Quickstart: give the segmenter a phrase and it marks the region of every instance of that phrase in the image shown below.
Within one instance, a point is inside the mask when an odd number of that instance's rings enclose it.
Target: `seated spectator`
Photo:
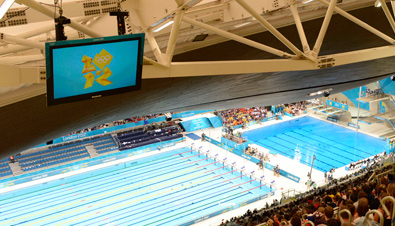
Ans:
[[[325,206],[324,212],[324,216],[325,220],[324,225],[333,226],[341,226],[340,220],[339,222],[338,220],[333,218],[334,212],[332,207],[331,206],[327,206],[326,208]]]
[[[392,213],[393,205],[391,201],[387,200],[386,200],[384,204],[385,204],[385,207],[389,210],[390,214],[391,215],[387,215],[382,205],[381,204],[377,210],[381,212],[383,216],[384,220],[384,226],[391,226],[391,222],[392,216],[391,218]],[[374,221],[378,223],[380,223],[379,217],[378,214],[375,214],[374,217]],[[390,195],[388,193],[383,192],[381,198],[382,199]]]
[[[345,212],[343,212],[339,214],[339,221],[341,217],[343,221],[345,223],[350,223],[350,219],[351,220],[349,215]],[[350,208],[346,205],[342,205],[340,208],[340,211],[339,212],[343,210],[347,210],[350,211],[350,215],[351,213],[351,212]],[[352,215],[351,216],[352,218]]]
[[[325,208],[322,206],[320,206],[317,210],[315,214],[314,224],[316,225],[323,224],[324,224],[325,220],[326,221],[324,216],[324,212]]]
[[[369,203],[367,198],[362,198],[358,200],[358,206],[356,210],[355,218],[353,222],[356,226],[362,226],[363,221],[365,220],[365,216],[366,214],[369,210]],[[378,224],[374,221],[372,221],[372,226],[378,226]]]

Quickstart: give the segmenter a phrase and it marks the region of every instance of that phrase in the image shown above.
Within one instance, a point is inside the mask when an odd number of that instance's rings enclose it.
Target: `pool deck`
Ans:
[[[193,225],[196,226],[218,226],[223,220],[227,220],[233,217],[243,215],[248,209],[252,210],[255,208],[261,209],[268,202],[270,206],[274,199],[280,200],[281,196],[281,191],[285,191],[289,189],[295,189],[296,192],[306,192],[307,172],[310,172],[310,167],[291,159],[281,155],[271,155],[270,164],[274,165],[279,164],[281,169],[291,172],[302,179],[297,183],[283,177],[277,177],[273,176],[273,172],[266,169],[262,172],[253,162],[246,161],[241,157],[228,152],[214,145],[210,145],[208,142],[194,141],[187,138],[187,142],[194,143],[196,147],[200,145],[206,150],[211,150],[211,152],[218,153],[222,156],[227,156],[228,161],[236,162],[236,164],[245,164],[247,171],[251,171],[255,170],[257,176],[265,175],[265,178],[269,181],[276,180],[276,186],[278,190],[274,196],[267,199],[256,202],[217,216]],[[378,124],[368,125],[363,123],[359,123],[360,129],[357,131],[377,138],[384,133],[393,130],[382,124]],[[279,121],[275,120],[253,125],[246,129],[238,129],[233,132],[243,132],[263,127],[306,116],[306,115],[292,117],[284,116],[282,120]],[[321,114],[313,114],[314,111],[309,111],[307,115],[311,117],[325,121],[355,131],[357,129],[347,126],[347,123],[343,122],[334,123],[327,120],[326,121],[327,115]],[[221,137],[222,128],[215,129],[207,129],[194,132],[199,135],[203,132],[208,136],[219,141]],[[312,178],[319,186],[325,184],[324,173],[313,168],[312,171]],[[350,171],[346,171],[344,166],[335,170],[334,177],[339,178],[351,173]],[[257,145],[252,145],[267,154],[268,150]],[[352,122],[356,124],[356,118]]]

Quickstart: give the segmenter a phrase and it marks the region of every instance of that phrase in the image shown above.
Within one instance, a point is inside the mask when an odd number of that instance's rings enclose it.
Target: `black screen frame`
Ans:
[[[143,61],[144,48],[145,34],[135,34],[131,35],[115,36],[109,37],[97,38],[78,40],[55,42],[46,43],[46,54],[47,76],[47,106],[51,106],[85,100],[94,99],[102,97],[107,96],[140,90],[141,88]],[[137,52],[136,73],[136,84],[132,86],[125,87],[102,91],[89,93],[90,94],[83,94],[67,97],[60,98],[54,99],[54,84],[53,61],[54,63],[53,54],[53,50],[63,48],[67,48],[80,46],[97,45],[108,43],[122,42],[127,41],[132,41],[137,39],[139,48]]]

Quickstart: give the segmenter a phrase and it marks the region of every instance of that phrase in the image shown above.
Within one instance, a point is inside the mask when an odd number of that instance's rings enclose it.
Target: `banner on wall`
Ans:
[[[181,126],[182,125],[186,132],[190,132],[211,127],[212,127],[212,125],[209,119],[205,117],[202,118],[194,119],[193,120],[185,121],[180,122]]]
[[[358,128],[359,129],[360,128],[359,124],[358,127],[356,124],[352,123],[348,123],[348,127],[349,126],[353,128]]]
[[[340,103],[333,101],[332,101],[328,99],[327,101],[327,105],[330,106],[331,106],[341,109],[348,111],[348,105]]]
[[[337,120],[339,119],[328,116],[327,119],[328,121],[337,122],[339,121]]]
[[[222,121],[218,116],[213,116],[215,117],[209,117],[208,119],[214,128],[222,127],[223,126],[223,122]]]

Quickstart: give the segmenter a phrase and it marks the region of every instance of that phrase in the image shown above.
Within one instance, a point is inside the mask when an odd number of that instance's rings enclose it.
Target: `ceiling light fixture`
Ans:
[[[252,22],[245,22],[247,23],[237,24],[239,25],[234,25],[234,28],[239,28],[247,25],[251,23]]]
[[[1,20],[6,13],[10,7],[11,7],[14,2],[14,0],[0,0],[0,18]]]
[[[375,7],[381,7],[381,1],[380,0],[376,0],[375,5],[374,3]]]
[[[158,32],[171,25],[171,23],[172,25],[174,21],[169,21],[169,22],[160,27],[153,31],[154,32]]]
[[[314,0],[306,0],[302,3],[305,4],[306,4],[313,1]]]
[[[330,89],[322,90],[308,94],[307,96],[314,96],[323,94],[325,97],[329,96],[330,92],[330,91],[334,90],[331,88]]]

